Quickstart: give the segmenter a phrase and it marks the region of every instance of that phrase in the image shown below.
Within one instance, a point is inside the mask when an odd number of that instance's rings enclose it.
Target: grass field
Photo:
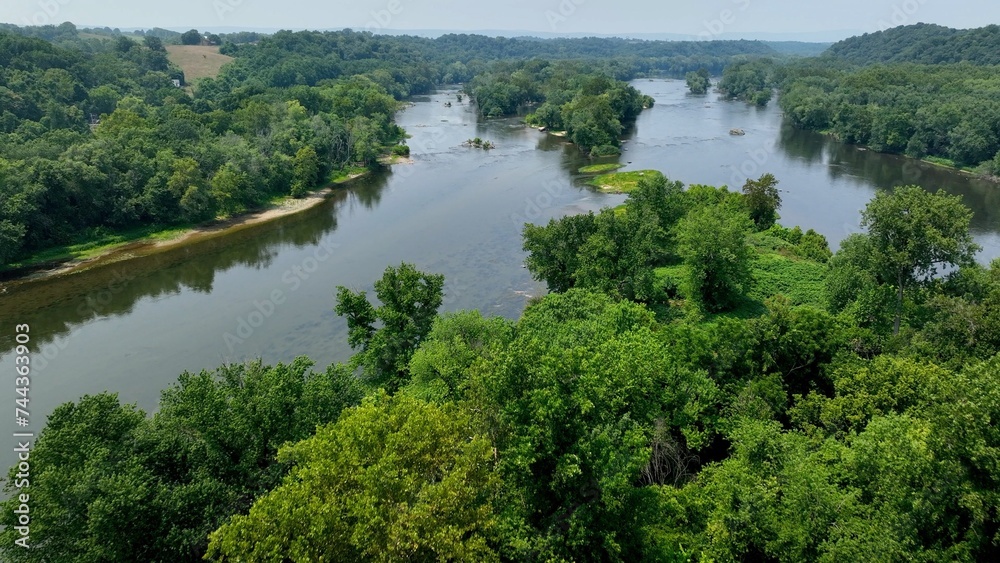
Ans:
[[[584,174],[602,174],[612,172],[626,166],[623,164],[612,163],[608,164],[598,164],[586,166],[579,169],[579,173]]]
[[[184,71],[185,79],[188,84],[192,84],[201,78],[217,76],[221,67],[234,58],[219,53],[219,46],[200,46],[166,45],[169,60]]]
[[[660,172],[653,170],[643,170],[639,171],[620,172],[600,175],[589,180],[587,183],[610,193],[629,193],[637,187],[640,180],[643,176],[654,174],[660,174]]]

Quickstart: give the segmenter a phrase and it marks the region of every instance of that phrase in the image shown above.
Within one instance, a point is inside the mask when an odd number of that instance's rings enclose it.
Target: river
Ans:
[[[585,186],[576,171],[590,162],[564,140],[525,127],[516,119],[479,121],[469,103],[458,103],[453,89],[414,99],[413,105],[398,115],[398,122],[411,134],[412,162],[360,179],[310,211],[161,252],[46,281],[10,285],[0,297],[0,370],[9,388],[0,390],[10,432],[24,431],[14,425],[13,324],[29,323],[34,346],[29,429],[38,432],[56,405],[107,390],[148,411],[155,409],[160,393],[182,373],[259,357],[272,364],[307,354],[321,367],[349,358],[346,323],[333,312],[336,285],[369,291],[387,266],[407,261],[426,271],[446,274],[445,310],[471,309],[516,319],[529,297],[546,291],[523,267],[520,232],[524,220],[543,224],[552,218],[622,203],[624,196],[599,193]],[[785,127],[776,104],[764,109],[687,93],[683,80],[638,80],[633,85],[658,100],[628,132],[624,155],[599,162],[622,161],[630,169],[655,168],[682,182],[738,186],[747,178],[771,171],[779,180],[782,198],[781,223],[813,228],[827,236],[834,248],[848,234],[859,231],[860,211],[878,188],[915,183],[960,194],[975,213],[973,228],[985,262],[1000,255],[1000,186],[918,162],[846,146],[825,137]],[[494,141],[497,148],[488,152],[462,146],[462,141],[476,136]],[[13,437],[0,441],[0,464],[13,463]],[[746,136],[728,135],[734,126],[746,130]]]

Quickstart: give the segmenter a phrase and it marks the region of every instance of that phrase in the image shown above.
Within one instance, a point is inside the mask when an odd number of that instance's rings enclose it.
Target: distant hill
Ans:
[[[857,64],[893,63],[902,62],[929,64],[968,62],[979,65],[1000,65],[1000,26],[996,25],[966,30],[959,30],[932,24],[920,24],[904,26],[850,38],[836,43],[829,48],[826,55]]]

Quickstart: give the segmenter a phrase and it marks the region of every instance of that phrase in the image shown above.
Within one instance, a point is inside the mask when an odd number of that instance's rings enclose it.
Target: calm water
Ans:
[[[29,322],[35,346],[29,430],[40,430],[48,413],[60,403],[109,389],[148,411],[155,408],[161,390],[175,381],[178,374],[257,357],[272,363],[308,354],[320,367],[349,358],[346,324],[332,312],[337,284],[368,291],[387,266],[411,261],[422,270],[446,274],[445,310],[470,309],[517,318],[529,297],[545,291],[522,266],[520,225],[621,203],[625,197],[598,193],[583,185],[575,170],[588,163],[573,146],[507,119],[480,123],[468,105],[455,103],[454,90],[420,98],[397,119],[408,132],[415,162],[361,180],[312,210],[260,226],[55,280],[22,285],[10,284],[0,299],[0,370],[8,388],[0,388],[1,407],[0,428],[14,433],[13,324]],[[835,244],[859,228],[860,211],[878,188],[913,183],[961,194],[975,212],[974,228],[986,261],[1000,255],[1000,187],[926,165],[845,146],[820,136],[783,127],[780,111],[687,95],[683,81],[642,81],[634,85],[657,99],[656,107],[644,112],[629,135],[620,161],[630,163],[626,169],[655,168],[686,183],[742,185],[746,177],[771,172],[778,177],[783,194],[782,224],[814,227]],[[460,146],[463,140],[477,136],[495,141],[497,149],[487,152]],[[0,440],[0,465],[13,462],[8,438]],[[745,129],[745,137],[729,136],[732,127]]]

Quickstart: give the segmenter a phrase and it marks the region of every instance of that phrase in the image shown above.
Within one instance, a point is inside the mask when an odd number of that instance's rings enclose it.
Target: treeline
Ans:
[[[682,77],[688,71],[704,68],[719,73],[732,57],[744,55],[776,55],[774,51],[762,42],[740,41],[684,42],[626,40],[611,38],[563,39],[542,40],[529,38],[514,39],[461,34],[450,34],[434,39],[411,36],[375,36],[369,33],[347,30],[335,32],[280,32],[260,39],[255,44],[238,44],[226,40],[221,52],[239,58],[230,68],[234,75],[256,74],[269,85],[313,84],[321,80],[347,74],[385,69],[398,83],[412,86],[402,94],[424,93],[435,83],[464,83],[489,69],[493,61],[559,60],[563,59],[586,60],[593,68],[621,81],[660,72]]]
[[[1000,25],[991,25],[980,28],[959,30],[932,24],[919,23],[914,25],[903,26],[854,37],[835,43],[823,55],[858,65],[886,63],[950,64],[964,62],[978,65],[1000,65]]]
[[[271,88],[254,76],[199,90],[194,98],[170,83],[173,74],[160,39],[148,36],[141,43],[120,36],[110,51],[93,53],[62,49],[44,41],[0,32],[0,260],[1,265],[52,246],[101,239],[103,235],[135,228],[195,222],[242,212],[283,194],[302,195],[336,170],[371,165],[382,152],[405,137],[392,120],[398,105],[382,86],[360,74],[310,87]]]
[[[487,118],[514,115],[531,104],[539,106],[525,118],[529,124],[567,132],[568,137],[583,150],[596,155],[617,154],[621,135],[625,126],[632,123],[642,110],[653,105],[655,101],[624,82],[616,80],[583,64],[563,62],[553,63],[536,59],[525,63],[495,63],[490,70],[477,75],[464,89],[475,102],[479,113]]]
[[[970,212],[958,199],[910,186],[879,194],[863,212],[867,234],[852,235],[832,258],[821,235],[774,225],[781,204],[776,179],[766,174],[735,192],[708,186],[684,186],[652,173],[644,177],[623,208],[524,228],[529,269],[554,292],[532,302],[518,322],[467,312],[438,315],[445,279],[405,264],[387,269],[373,296],[338,287],[334,310],[348,319],[349,342],[358,352],[349,362],[317,373],[306,359],[267,368],[258,363],[181,376],[150,418],[110,394],[90,396],[56,410],[31,453],[31,550],[17,548],[14,497],[3,504],[0,549],[10,562],[66,560],[152,561],[365,560],[515,561],[834,560],[996,560],[1000,437],[993,423],[999,416],[1000,264],[977,266],[969,229]]]
[[[962,167],[979,167],[984,173],[1000,174],[1000,72],[998,67],[983,67],[966,64],[929,66],[908,64],[854,68],[813,60],[789,66],[786,70],[779,104],[788,118],[798,127],[831,133],[846,143],[865,145],[881,152],[905,154],[912,157],[937,159]]]

